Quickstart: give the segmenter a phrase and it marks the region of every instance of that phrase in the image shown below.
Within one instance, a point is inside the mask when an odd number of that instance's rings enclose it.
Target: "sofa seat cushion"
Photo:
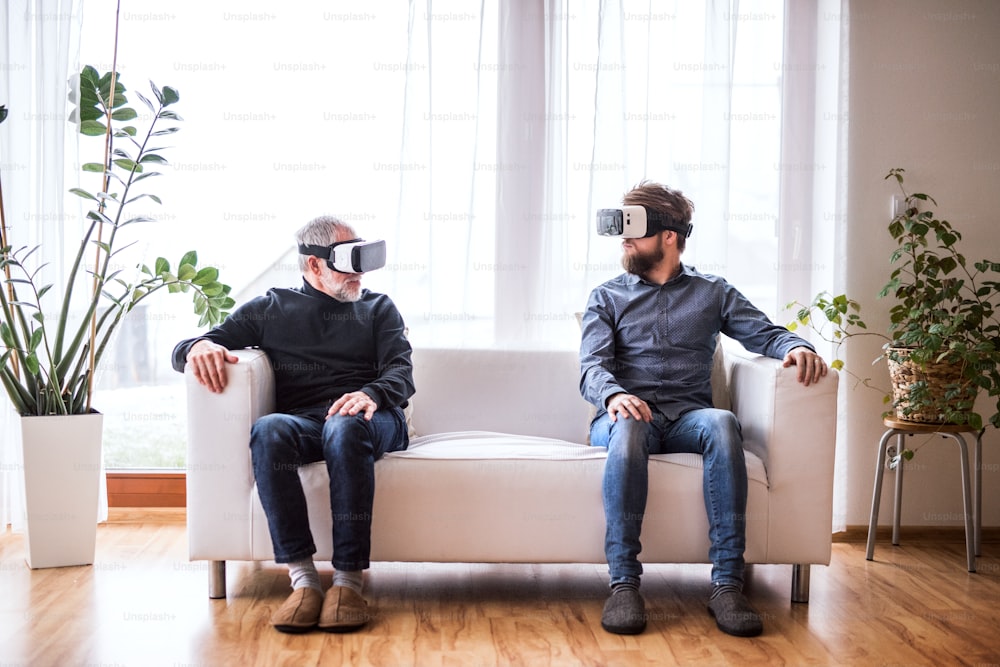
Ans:
[[[469,431],[414,437],[407,450],[388,454],[376,464],[376,495],[373,516],[372,561],[480,562],[603,562],[605,522],[601,492],[606,450],[558,439],[479,431]],[[694,454],[653,455],[650,464],[650,493],[643,539],[649,561],[702,562],[708,557],[707,523],[702,499],[702,457]],[[328,477],[324,463],[314,463],[300,468],[319,560],[328,560],[332,553],[328,499]],[[766,515],[767,482],[762,462],[750,452],[746,455],[752,502],[747,514]],[[256,559],[273,558],[266,523],[254,487],[252,547]]]

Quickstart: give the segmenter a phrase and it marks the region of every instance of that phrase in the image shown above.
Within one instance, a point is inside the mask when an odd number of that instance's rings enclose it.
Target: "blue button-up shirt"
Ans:
[[[616,393],[625,392],[638,396],[673,421],[690,409],[713,407],[710,379],[717,334],[721,332],[739,341],[750,351],[781,359],[793,348],[802,346],[813,349],[804,339],[773,323],[733,286],[720,277],[701,273],[683,264],[679,274],[661,286],[626,273],[604,283],[592,291],[582,320],[581,365],[581,391],[585,399],[603,411],[609,398]]]

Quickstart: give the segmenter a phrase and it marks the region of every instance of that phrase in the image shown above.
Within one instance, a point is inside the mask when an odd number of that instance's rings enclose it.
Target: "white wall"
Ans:
[[[1000,54],[1000,3],[993,0],[861,0],[850,3],[850,60],[848,240],[848,292],[861,301],[869,327],[885,331],[890,303],[875,297],[889,275],[889,255],[894,244],[886,230],[894,184],[882,179],[891,167],[906,168],[908,191],[926,192],[938,200],[938,213],[953,223],[964,236],[962,248],[970,261],[987,258],[1000,262]],[[962,511],[957,446],[938,437],[923,444],[904,475],[902,525],[962,526]],[[846,522],[850,527],[868,524],[876,449],[883,429],[880,416],[885,408],[878,393],[861,387],[847,391],[848,500]],[[984,442],[984,526],[1000,526],[1000,436],[990,429]],[[872,374],[884,386],[889,386],[884,365],[870,367],[881,346],[874,340],[846,351],[849,367]],[[881,514],[883,526],[890,522],[892,476],[887,474]],[[924,440],[908,439],[913,447]]]

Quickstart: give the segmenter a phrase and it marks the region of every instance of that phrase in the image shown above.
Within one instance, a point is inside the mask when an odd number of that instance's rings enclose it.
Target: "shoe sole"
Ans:
[[[601,625],[604,630],[610,633],[622,635],[634,635],[641,634],[646,629],[646,625],[644,624],[638,627],[618,627],[610,626],[602,622]]]
[[[324,632],[331,633],[349,633],[363,628],[368,622],[363,622],[358,624],[329,626],[317,626],[317,629]]]
[[[278,631],[289,634],[303,634],[309,632],[317,627],[316,625],[303,626],[287,625],[282,624],[272,626]]]

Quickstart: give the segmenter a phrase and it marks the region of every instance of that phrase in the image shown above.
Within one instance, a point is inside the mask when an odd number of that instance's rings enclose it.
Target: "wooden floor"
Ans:
[[[302,665],[736,665],[1000,665],[1000,542],[985,542],[976,575],[965,572],[962,539],[906,540],[897,548],[880,541],[874,562],[866,562],[862,543],[835,543],[832,565],[813,567],[810,604],[789,603],[790,566],[753,566],[746,590],[765,618],[765,633],[756,639],[739,639],[719,633],[705,608],[709,566],[648,566],[642,585],[650,620],[646,633],[632,637],[611,636],[599,627],[600,612],[607,592],[604,565],[464,565],[376,563],[368,573],[366,594],[378,612],[369,629],[351,635],[283,635],[269,627],[268,617],[289,591],[286,570],[273,564],[229,563],[228,599],[208,600],[206,565],[187,562],[185,528],[183,522],[136,515],[99,527],[97,561],[93,566],[29,571],[24,563],[20,535],[0,533],[0,667],[67,667],[77,665],[131,666]]]

